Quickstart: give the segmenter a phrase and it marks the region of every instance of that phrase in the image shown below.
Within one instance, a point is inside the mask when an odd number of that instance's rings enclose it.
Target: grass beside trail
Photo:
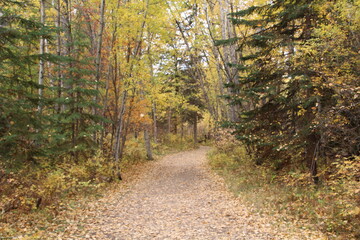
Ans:
[[[229,188],[246,203],[254,209],[254,211],[278,216],[279,218],[297,223],[301,226],[306,226],[302,223],[309,222],[314,229],[319,229],[328,235],[329,239],[360,239],[360,232],[359,209],[355,194],[356,183],[347,179],[340,181],[330,180],[317,186],[311,183],[311,180],[307,173],[302,173],[298,171],[276,171],[268,166],[256,166],[243,147],[239,146],[232,146],[225,149],[216,149],[209,153],[210,164],[212,168],[225,179]]]

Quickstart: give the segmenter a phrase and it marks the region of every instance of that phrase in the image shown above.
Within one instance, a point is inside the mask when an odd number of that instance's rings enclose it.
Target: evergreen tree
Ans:
[[[93,138],[95,133],[101,130],[100,122],[105,119],[96,114],[99,112],[93,110],[100,108],[100,104],[95,102],[99,93],[99,82],[92,79],[95,73],[93,63],[93,57],[88,56],[91,46],[90,40],[86,35],[84,29],[85,23],[81,16],[74,18],[69,17],[72,9],[68,9],[69,13],[65,14],[65,23],[59,31],[64,32],[65,37],[63,50],[66,54],[59,63],[57,71],[61,71],[62,79],[55,79],[54,82],[59,81],[62,83],[57,86],[53,86],[48,90],[61,93],[52,99],[53,104],[61,107],[56,110],[55,105],[48,109],[48,127],[49,144],[48,153],[64,156],[70,153],[77,161],[79,157],[79,153],[84,154],[90,151],[92,153],[97,146]]]
[[[88,43],[81,30],[81,22],[78,21],[74,32],[69,32],[67,41],[64,45],[69,51],[67,56],[61,56],[43,52],[38,54],[38,44],[40,38],[47,40],[51,49],[56,32],[66,32],[66,28],[54,28],[26,15],[34,5],[13,1],[1,1],[0,24],[0,123],[0,156],[2,160],[8,159],[7,163],[23,163],[30,160],[35,163],[38,157],[44,157],[51,161],[58,160],[70,153],[74,156],[78,156],[78,152],[94,151],[94,144],[90,136],[101,128],[97,125],[101,118],[92,114],[92,109],[100,107],[94,101],[98,91],[95,84],[91,79],[93,72],[89,63],[92,59],[83,54],[87,52]],[[42,83],[38,84],[38,63],[40,59],[52,64],[53,69],[47,69],[48,71],[61,72],[60,77],[49,79],[51,74],[47,73],[45,78],[43,72]],[[75,25],[72,21],[67,24]],[[61,84],[53,84],[57,82]]]
[[[231,44],[237,40],[242,55],[241,62],[232,65],[240,71],[239,84],[228,84],[235,94],[229,96],[234,104],[245,104],[250,106],[250,110],[244,109],[240,117],[239,122],[233,123],[237,137],[246,143],[250,152],[255,153],[257,164],[268,162],[278,169],[290,164],[305,163],[309,168],[316,184],[319,180],[317,174],[317,166],[320,154],[324,154],[324,129],[319,122],[319,117],[324,111],[329,110],[336,106],[336,92],[330,85],[326,84],[326,76],[314,67],[313,56],[306,50],[316,39],[315,33],[318,26],[327,19],[319,12],[325,1],[291,0],[276,0],[260,6],[253,6],[241,11],[230,14],[232,24],[245,26],[252,29],[252,35],[241,38],[220,41],[216,44]]]
[[[37,67],[36,62],[41,58],[46,58],[49,56],[37,54],[34,50],[40,36],[45,38],[49,38],[49,30],[37,21],[28,19],[20,14],[28,5],[23,3],[7,0],[1,2],[0,19],[0,103],[0,159],[5,159],[34,160],[33,156],[39,154],[42,145],[44,141],[43,134],[43,126],[37,108],[39,101],[37,90],[43,87],[38,85],[34,80],[36,77]]]

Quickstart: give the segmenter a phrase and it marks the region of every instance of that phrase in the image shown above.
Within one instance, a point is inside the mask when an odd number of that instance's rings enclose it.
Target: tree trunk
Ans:
[[[196,114],[194,121],[193,127],[193,131],[194,145],[197,145],[198,142],[197,137],[198,139],[197,132],[197,127],[198,117]]]
[[[151,53],[152,39],[152,37],[148,31],[148,36],[149,42],[147,52],[149,59],[149,63],[151,80],[151,84],[155,87],[154,78],[154,65]],[[152,105],[153,123],[153,135],[154,143],[156,144],[158,143],[157,134],[158,136],[157,129],[157,116],[156,101],[154,98],[152,101]]]
[[[71,58],[68,64],[68,68],[66,76],[67,81],[64,82],[64,86],[70,99],[72,99],[71,103],[70,110],[72,114],[76,112],[75,105],[77,100],[76,96],[72,90],[74,86],[74,74],[73,70],[74,64],[73,65],[74,57],[73,49],[74,47],[74,40],[72,34],[72,20],[71,16],[72,12],[72,7],[71,0],[64,0],[66,9],[65,10],[64,15],[65,35],[66,42],[65,55],[66,56]],[[72,128],[71,141],[72,139],[72,147],[75,148],[77,141],[77,121],[73,120],[71,128]],[[66,110],[66,104],[63,104],[63,111]],[[76,155],[75,158],[76,160]]]
[[[317,137],[315,133],[311,133],[307,138],[306,144],[306,148],[305,161],[310,170],[310,174],[315,184],[318,184],[319,182],[319,178],[317,174],[318,173],[317,168],[317,157],[319,145],[319,142]]]
[[[132,95],[130,101],[129,107],[127,112],[126,121],[123,125],[123,130],[121,140],[122,138],[121,142],[119,156],[120,160],[123,157],[125,146],[127,138],[128,132],[130,126],[131,114],[133,109],[133,105],[135,97],[136,96]]]
[[[145,144],[147,155],[147,159],[149,160],[153,160],[153,157],[152,152],[150,139],[149,132],[146,126],[145,125],[144,134],[144,138]]]
[[[223,77],[228,78],[229,78],[230,74],[228,71],[228,68],[224,67],[226,63],[225,63],[223,54],[221,52],[219,47],[214,45],[211,49],[213,54],[216,66],[216,69],[218,77],[218,88],[221,96],[225,95],[224,85],[226,82]],[[230,119],[229,108],[224,101],[221,100],[221,98],[217,98],[217,105],[218,109],[215,110],[218,112],[219,117],[220,121],[226,119],[225,116],[229,119]],[[210,19],[208,8],[206,6],[205,11],[208,33],[213,43],[215,43],[215,38],[212,31],[212,27],[214,23],[213,24],[214,21]],[[210,11],[213,8],[209,2],[208,3],[210,7]]]
[[[38,105],[38,111],[41,115],[42,109],[42,99],[43,95],[44,75],[44,66],[45,64],[43,58],[42,60],[43,55],[45,52],[45,40],[43,36],[41,36],[40,38],[39,55],[40,53],[39,72],[39,76],[38,80],[39,88],[38,90],[39,98],[40,101]],[[40,0],[40,14],[41,22],[44,26],[45,24],[45,0]]]
[[[103,99],[103,109],[101,115],[102,117],[106,118],[106,112],[108,105],[109,86],[109,82],[110,80],[113,67],[111,63],[109,63],[109,66],[106,80],[105,87],[105,95]],[[100,147],[103,147],[104,144],[104,140],[107,133],[106,130],[106,122],[102,121],[102,124],[101,122],[102,127],[100,139]]]
[[[96,57],[95,61],[96,69],[96,90],[100,89],[99,88],[99,84],[101,76],[101,53],[103,38],[103,34],[105,23],[104,17],[105,7],[105,0],[103,0],[101,1],[100,12],[100,29],[99,29],[97,45],[96,52]],[[95,102],[97,102],[97,97],[96,95]],[[94,112],[96,115],[96,109],[95,107]]]
[[[184,136],[184,124],[181,118],[181,142],[183,142]]]
[[[169,106],[168,115],[168,124],[167,122],[168,128],[168,134],[172,133],[171,132],[171,109]]]
[[[105,24],[104,18],[105,6],[105,0],[101,0],[100,9],[100,25],[96,50],[96,56],[95,61],[96,69],[95,84],[95,88],[97,92],[99,90],[99,86],[101,75],[101,53],[103,38],[103,32]],[[97,107],[93,106],[93,114],[97,116]],[[97,103],[98,101],[98,94],[96,94],[94,98],[94,102]],[[97,136],[96,132],[94,132],[93,139],[95,141],[97,140]]]
[[[238,58],[235,44],[228,46],[223,46],[223,66],[228,74],[227,75],[226,83],[230,84],[233,83],[238,83],[238,70],[228,65],[230,63],[238,63]],[[231,8],[232,4],[229,0],[220,0],[220,9],[221,29],[222,39],[228,39],[235,38],[236,34],[232,24],[228,18],[228,14],[231,12]],[[228,115],[230,121],[235,122],[238,120],[238,110],[239,106],[231,104],[229,104],[229,117]],[[228,88],[228,93],[231,97],[237,93]]]
[[[56,46],[57,56],[60,57],[61,55],[61,33],[59,30],[61,26],[61,14],[60,9],[61,7],[60,0],[58,0],[57,3],[57,11],[56,24],[55,24],[58,29],[57,32],[57,42]],[[58,99],[60,99],[62,95],[63,80],[62,76],[62,72],[60,68],[61,67],[58,67],[57,74],[58,81],[57,85],[58,89],[57,95]],[[55,107],[55,111],[59,114],[61,111],[61,104],[59,103],[57,103]]]
[[[123,93],[121,106],[120,109],[118,116],[118,119],[116,123],[115,139],[114,150],[115,171],[115,173],[116,177],[117,176],[119,180],[122,180],[121,176],[119,163],[120,155],[120,140],[122,136],[123,124],[123,119],[125,111],[126,102],[127,96],[127,91],[124,91]]]
[[[157,136],[157,119],[156,110],[156,106],[155,101],[152,105],[153,115],[153,133],[154,143],[156,144],[158,143]]]

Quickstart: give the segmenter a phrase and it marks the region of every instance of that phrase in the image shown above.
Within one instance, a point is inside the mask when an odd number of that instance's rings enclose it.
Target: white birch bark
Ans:
[[[42,60],[43,55],[45,52],[45,40],[43,36],[42,35],[40,39],[39,54],[40,54],[39,71],[38,81],[39,87],[38,92],[40,103],[39,101],[38,110],[40,114],[42,111],[42,106],[41,99],[43,98],[43,94],[44,76],[44,67],[45,63],[43,59]],[[45,25],[45,0],[40,0],[40,20],[43,25]]]
[[[101,53],[103,38],[103,33],[105,25],[104,15],[105,11],[105,0],[101,0],[100,13],[100,26],[99,30],[98,37],[96,52],[96,57],[95,61],[96,69],[96,90],[98,90],[101,76]],[[95,100],[96,103],[98,99],[96,95]],[[96,108],[94,108],[94,114],[96,114]]]

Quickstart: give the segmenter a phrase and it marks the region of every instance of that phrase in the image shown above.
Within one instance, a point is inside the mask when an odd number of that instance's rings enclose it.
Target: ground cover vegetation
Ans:
[[[236,45],[238,60],[231,65],[238,70],[238,79],[226,85],[234,94],[225,96],[240,109],[237,121],[230,121],[224,125],[231,128],[234,135],[244,146],[238,147],[239,143],[230,145],[230,150],[221,146],[213,161],[215,168],[221,168],[235,177],[236,191],[241,191],[246,185],[269,202],[277,202],[280,209],[294,213],[299,217],[310,218],[319,224],[324,231],[344,235],[344,239],[348,238],[347,233],[351,233],[353,238],[359,237],[358,227],[359,211],[359,102],[359,14],[359,1],[272,1],[252,5],[230,13],[230,19],[235,28],[243,29],[241,35],[216,42],[217,45]],[[242,160],[244,150],[249,157]],[[236,154],[226,154],[233,149]],[[252,195],[251,191],[244,189],[248,194]],[[221,160],[221,156],[229,162]],[[272,199],[275,194],[278,199]]]
[[[217,173],[224,177],[229,189],[235,193],[235,195],[251,208],[254,213],[268,214],[273,216],[280,221],[285,221],[292,222],[301,227],[315,229],[324,232],[329,239],[357,239],[359,222],[358,213],[359,206],[358,201],[358,173],[359,165],[358,161],[348,162],[342,164],[336,163],[332,173],[328,178],[322,180],[322,184],[314,185],[312,179],[306,171],[288,167],[280,170],[268,163],[260,165],[255,164],[256,160],[249,156],[244,145],[231,135],[230,130],[219,133],[216,143],[217,147],[213,151],[209,153],[210,165]]]
[[[232,175],[265,188],[269,187],[268,183],[282,183],[288,194],[284,202],[293,202],[290,213],[301,212],[301,205],[318,207],[318,211],[306,212],[306,216],[323,223],[322,229],[333,234],[357,234],[355,227],[360,213],[359,184],[360,121],[359,50],[360,22],[358,0],[311,1],[303,0],[249,1],[227,0],[130,0],[28,0],[24,1],[2,0],[0,6],[0,209],[1,224],[7,224],[12,214],[22,215],[60,204],[61,198],[89,191],[121,179],[122,168],[141,159],[150,160],[175,148],[182,149],[192,147],[211,138],[222,139],[213,158],[215,168],[229,169]],[[229,128],[236,140],[220,131],[221,127]],[[263,174],[254,179],[252,171]]]

